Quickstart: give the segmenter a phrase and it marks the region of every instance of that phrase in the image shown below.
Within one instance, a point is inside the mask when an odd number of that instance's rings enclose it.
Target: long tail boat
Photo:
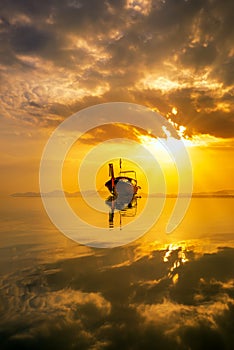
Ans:
[[[115,178],[114,172],[114,168],[113,163],[109,163],[109,174],[110,178],[105,184],[105,185],[113,196],[120,197],[131,197],[131,199],[136,195],[138,190],[140,187],[137,183],[136,173],[134,170],[130,170],[122,171],[122,161],[120,158],[120,168],[119,175]],[[134,176],[134,177],[127,176],[130,175],[130,174]]]

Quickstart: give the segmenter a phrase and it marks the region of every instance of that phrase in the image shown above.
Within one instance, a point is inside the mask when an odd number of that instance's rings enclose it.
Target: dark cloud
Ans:
[[[233,86],[234,80],[234,57],[232,56],[228,57],[225,57],[222,63],[221,61],[220,64],[216,66],[213,73],[212,72],[213,77],[218,77],[225,85],[226,86]]]
[[[11,20],[11,19],[15,18],[16,15],[23,14],[31,17],[34,19],[39,18],[43,18],[49,14],[53,7],[55,3],[54,1],[42,2],[40,3],[35,0],[18,0],[20,1],[14,0],[4,0],[2,1],[1,2],[1,13],[5,16]]]
[[[37,30],[35,27],[31,26],[21,26],[14,28],[14,29],[11,34],[11,43],[13,50],[17,53],[27,54],[40,52],[42,50],[46,47],[49,41],[49,38],[48,33],[41,31]]]
[[[46,75],[51,76],[51,81],[56,80],[53,86],[49,86],[43,93],[43,108],[40,119],[45,118],[45,104],[57,106],[62,105],[61,96],[56,87],[60,84],[65,96],[69,89],[82,90],[81,96],[71,96],[63,104],[70,107],[59,108],[58,115],[68,116],[66,108],[75,112],[83,107],[94,103],[116,101],[134,102],[157,108],[165,116],[174,104],[181,111],[176,121],[188,127],[188,133],[207,133],[223,137],[230,137],[230,130],[233,126],[232,113],[233,115],[233,56],[232,45],[234,38],[234,33],[232,21],[233,0],[213,1],[179,0],[155,1],[146,9],[146,2],[132,3],[127,7],[127,1],[89,1],[67,0],[61,1],[51,0],[42,3],[26,0],[4,0],[1,4],[0,38],[1,42],[0,59],[2,66],[12,68],[2,71],[3,78],[8,82],[10,92],[15,89],[13,82],[15,75],[22,80],[21,89],[28,91],[35,88],[35,80],[39,86],[48,86]],[[147,76],[156,81],[159,76],[178,83],[178,87],[164,91],[157,85],[147,86]],[[22,109],[17,105],[17,110],[23,113],[30,113],[26,106]],[[57,91],[51,99],[50,91]],[[106,89],[97,90],[102,84]],[[26,71],[31,70],[30,78]],[[220,107],[225,101],[226,107]],[[7,102],[4,108],[9,109]],[[229,101],[225,98],[229,93]],[[34,100],[40,106],[40,101]],[[202,96],[206,97],[201,101]]]
[[[118,123],[114,123],[116,124],[100,125],[99,127],[92,129],[79,138],[79,142],[89,145],[94,145],[100,142],[100,143],[113,138],[119,138],[121,143],[121,139],[130,139],[135,141],[139,141],[138,135],[145,135],[149,136],[149,133],[147,131],[130,124],[126,126],[126,123],[125,125]],[[165,138],[165,134],[163,130],[159,130],[157,135],[153,135],[156,137]]]
[[[215,47],[211,44],[210,44],[206,46],[199,44],[201,45],[196,45],[192,47],[188,47],[183,54],[181,58],[182,64],[187,65],[191,67],[196,70],[205,66],[208,66],[212,64],[216,58],[217,52]]]

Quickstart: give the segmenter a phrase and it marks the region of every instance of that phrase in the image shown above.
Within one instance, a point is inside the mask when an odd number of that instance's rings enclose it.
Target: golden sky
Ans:
[[[224,189],[233,189],[233,159],[234,61],[233,1],[157,0],[120,1],[68,0],[61,1],[51,0],[41,2],[32,0],[3,0],[1,4],[0,31],[1,44],[0,49],[0,116],[1,120],[0,137],[1,156],[0,169],[0,193],[38,191],[38,175],[40,160],[43,148],[51,132],[65,119],[72,114],[82,109],[99,103],[120,101],[141,104],[157,111],[174,125],[184,139],[191,157],[194,174],[194,191],[212,191]],[[149,134],[137,140],[151,149],[155,147]],[[93,140],[89,139],[83,141],[83,153],[93,144],[99,141],[97,137]],[[110,126],[107,135],[118,135],[117,131]],[[171,184],[170,190],[174,191],[176,186]]]

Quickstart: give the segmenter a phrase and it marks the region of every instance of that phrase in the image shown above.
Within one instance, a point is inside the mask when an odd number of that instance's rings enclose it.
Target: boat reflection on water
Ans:
[[[125,217],[132,217],[136,216],[137,212],[137,200],[141,197],[139,196],[133,196],[133,197],[130,202],[128,196],[126,197],[121,196],[123,197],[117,196],[119,197],[113,196],[109,196],[105,202],[110,208],[109,215],[109,227],[110,229],[114,228],[114,218],[115,212],[119,213],[119,226],[121,230],[122,228],[122,218]]]

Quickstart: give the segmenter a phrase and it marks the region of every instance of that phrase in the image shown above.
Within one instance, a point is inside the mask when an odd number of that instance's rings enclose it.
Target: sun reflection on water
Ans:
[[[189,261],[189,260],[186,255],[186,247],[184,247],[180,245],[174,244],[170,244],[165,252],[163,259],[164,263],[170,263],[170,260],[172,260],[172,264],[169,270],[168,274],[168,278],[172,279],[172,280],[174,284],[178,282],[179,276],[178,270],[181,267],[187,262]]]

